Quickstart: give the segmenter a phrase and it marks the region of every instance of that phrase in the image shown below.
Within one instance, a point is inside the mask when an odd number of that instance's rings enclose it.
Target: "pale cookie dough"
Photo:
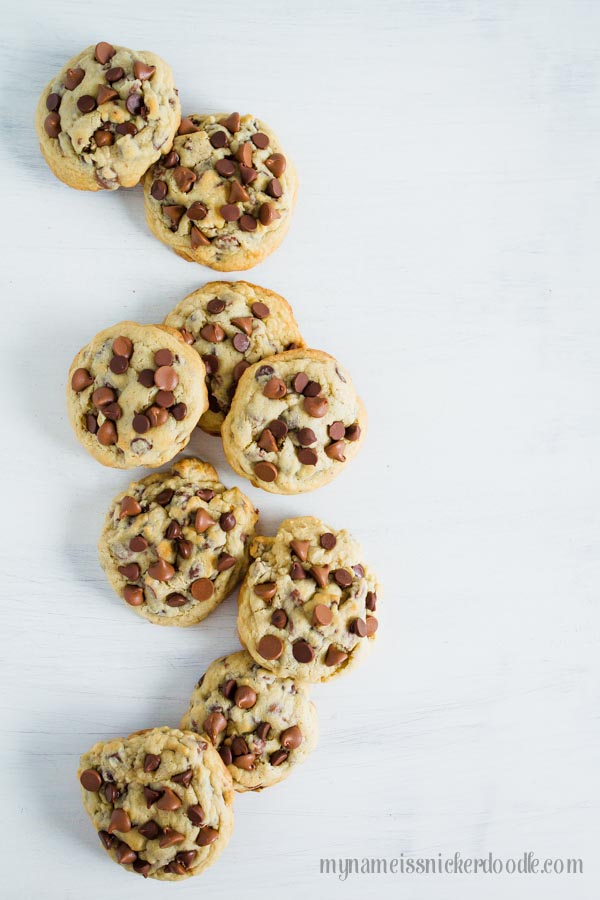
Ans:
[[[233,591],[247,566],[249,547],[258,515],[248,498],[237,488],[227,489],[219,483],[217,473],[212,466],[197,459],[187,458],[177,462],[171,471],[151,474],[115,497],[108,512],[99,544],[100,562],[113,588],[138,614],[156,624],[186,626],[200,622]]]
[[[265,357],[291,348],[304,346],[292,309],[284,298],[269,290],[243,281],[231,282],[210,282],[182,300],[164,320],[164,324],[179,330],[184,338],[200,355],[205,365],[209,407],[199,422],[200,427],[212,434],[219,435],[238,381],[245,369]]]
[[[128,737],[98,743],[81,757],[78,775],[82,788],[83,804],[109,856],[128,870],[143,876],[168,881],[177,881],[199,874],[215,862],[230,839],[234,825],[232,805],[234,794],[231,778],[219,755],[208,740],[193,733],[162,727],[134,733]]]
[[[283,781],[296,766],[305,761],[316,745],[318,734],[317,711],[309,698],[307,685],[289,678],[281,679],[256,663],[247,651],[240,651],[212,662],[192,694],[189,708],[181,723],[181,728],[208,735],[218,750],[232,777],[235,790],[242,792],[251,790],[257,791]]]
[[[239,593],[238,628],[240,639],[255,660],[278,676],[312,682],[326,681],[356,665],[367,653],[374,639],[378,623],[376,617],[378,582],[363,561],[360,547],[346,530],[334,531],[315,517],[300,517],[283,521],[275,538],[257,537],[250,548],[250,555],[256,558],[251,565]]]
[[[240,379],[229,412],[222,426],[223,451],[234,470],[257,486],[274,493],[293,494],[313,490],[333,480],[356,454],[364,438],[367,422],[366,411],[354,388],[349,375],[335,359],[322,351],[299,348],[263,359],[245,371]]]
[[[82,190],[114,189],[136,185],[149,167],[161,154],[169,151],[181,117],[179,100],[170,67],[157,55],[144,51],[135,51],[101,42],[74,56],[43,91],[36,111],[35,124],[43,156],[55,175],[67,185]]]
[[[184,259],[197,262],[220,271],[245,270],[257,264],[277,248],[287,232],[296,198],[297,178],[292,162],[283,153],[277,137],[267,125],[252,116],[234,113],[215,115],[192,115],[182,120],[171,152],[165,154],[148,172],[144,180],[144,187],[147,223],[154,234]]]
[[[75,434],[87,451],[104,465],[120,468],[143,466],[155,467],[167,462],[185,447],[197,422],[208,406],[204,366],[198,354],[185,343],[178,331],[162,326],[122,322],[99,333],[76,355],[69,372],[67,388],[67,408]]]

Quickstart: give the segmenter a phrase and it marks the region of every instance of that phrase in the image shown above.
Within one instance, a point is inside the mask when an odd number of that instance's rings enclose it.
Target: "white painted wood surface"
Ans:
[[[0,38],[3,289],[2,742],[2,897],[60,900],[181,896],[379,898],[589,898],[598,896],[599,587],[600,321],[598,262],[600,126],[600,7],[597,2],[322,0],[172,4],[22,0],[4,7]],[[95,196],[66,189],[48,173],[37,148],[31,120],[39,91],[67,57],[100,38],[160,53],[172,64],[186,111],[252,111],[274,126],[300,171],[301,193],[292,229],[281,250],[246,276],[287,296],[310,343],[336,354],[349,367],[370,411],[370,435],[360,456],[336,483],[311,495],[282,499],[248,488],[270,533],[283,516],[312,513],[355,532],[386,586],[380,641],[367,665],[346,678],[313,690],[321,721],[320,746],[301,772],[270,792],[238,798],[236,832],[222,860],[202,878],[174,887],[128,876],[105,858],[80,803],[75,773],[79,754],[98,739],[180,719],[195,679],[214,657],[236,647],[234,599],[199,627],[181,631],[150,626],[129,612],[107,587],[97,561],[96,542],[108,499],[128,483],[129,474],[102,469],[77,446],[66,420],[63,395],[66,370],[75,351],[102,327],[126,317],[153,322],[213,273],[179,260],[146,232],[140,190]],[[583,876],[361,876],[342,882],[319,874],[319,858],[451,854],[583,856]],[[217,465],[225,483],[242,485],[224,462],[218,441],[198,434],[191,448]]]

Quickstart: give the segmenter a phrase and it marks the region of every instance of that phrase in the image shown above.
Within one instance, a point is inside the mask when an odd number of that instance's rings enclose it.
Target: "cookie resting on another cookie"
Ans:
[[[69,186],[82,190],[114,189],[135,186],[158,156],[169,151],[181,117],[179,100],[170,67],[157,55],[144,51],[139,52],[101,42],[74,56],[43,91],[36,112],[36,129],[44,158],[55,175]]]
[[[182,720],[180,727],[208,735],[217,748],[233,779],[236,791],[260,790],[284,780],[296,766],[305,761],[316,745],[318,730],[316,710],[309,698],[307,685],[289,678],[281,679],[257,663],[247,651],[241,651],[214,661],[200,680],[192,695],[189,708]]]
[[[120,738],[98,743],[81,757],[78,775],[82,788],[83,804],[108,855],[128,870],[143,876],[166,881],[178,881],[200,873],[214,863],[230,839],[233,829],[233,789],[230,775],[210,742],[194,733],[163,727],[134,733],[127,738]]]
[[[307,349],[296,349],[266,358],[245,370],[240,379],[228,414],[222,426],[222,436],[225,455],[233,469],[257,486],[274,493],[292,494],[313,490],[333,480],[356,454],[364,438],[367,419],[364,407],[354,388],[349,375],[335,359],[322,351]]]
[[[196,459],[187,458],[177,462],[171,471],[154,473],[131,485],[114,499],[108,512],[99,545],[101,563],[114,590],[141,616],[156,624],[186,626],[200,622],[231,593],[246,569],[250,542],[258,515],[246,496],[238,488],[226,489],[220,482],[213,466]]]
[[[290,305],[280,296],[264,288],[242,281],[232,282],[211,282],[184,298],[165,319],[164,324],[179,330],[185,341],[199,353],[205,365],[209,407],[200,420],[199,426],[211,434],[220,434],[222,423],[230,407],[232,397],[240,377],[249,366],[267,356],[304,345]]]
[[[255,558],[240,589],[238,612],[238,631],[241,640],[255,660],[278,676],[313,682],[327,681],[353,667],[367,654],[378,626],[376,616],[378,584],[374,575],[363,562],[361,548],[346,530],[334,531],[315,517],[300,517],[282,521],[275,538],[257,537],[250,548],[250,555]]]
[[[279,246],[288,229],[296,197],[297,179],[293,165],[284,154],[277,138],[268,126],[252,116],[233,113],[229,115],[192,115],[182,119],[171,151],[164,154],[145,176],[144,185],[147,223],[154,234],[184,259],[197,262],[220,271],[244,270],[256,265]]]
[[[67,408],[75,434],[86,450],[104,465],[120,468],[143,466],[155,467],[167,462],[185,447],[197,422],[208,406],[204,366],[198,354],[185,343],[178,331],[162,326],[122,322],[99,333],[76,356],[70,368],[67,387]]]

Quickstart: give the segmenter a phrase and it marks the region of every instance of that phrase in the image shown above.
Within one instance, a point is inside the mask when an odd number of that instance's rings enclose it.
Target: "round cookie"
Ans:
[[[245,270],[259,263],[279,246],[288,229],[296,197],[297,178],[293,165],[283,153],[277,137],[266,124],[250,115],[192,115],[182,120],[171,152],[165,153],[148,172],[144,180],[145,203],[147,223],[154,234],[184,259],[197,262],[220,271]]]
[[[75,434],[88,452],[104,465],[120,468],[143,466],[155,467],[167,462],[185,447],[198,420],[208,406],[204,366],[198,354],[185,343],[178,331],[158,325],[143,325],[125,321],[106,329],[98,334],[76,355],[69,372],[67,388],[67,408]]]
[[[232,777],[235,790],[242,792],[252,790],[257,791],[275,784],[289,776],[294,768],[305,760],[315,747],[318,735],[317,711],[309,698],[307,685],[289,678],[281,679],[256,663],[247,651],[240,651],[212,662],[191,696],[189,709],[182,719],[181,728],[207,735],[217,748]]]
[[[113,588],[138,614],[156,624],[186,626],[200,622],[233,591],[247,566],[249,545],[258,515],[248,498],[237,488],[227,489],[219,483],[217,473],[212,466],[197,459],[187,458],[177,462],[171,471],[151,474],[115,497],[108,512],[99,544],[100,562]]]
[[[199,422],[200,427],[212,434],[220,434],[222,423],[228,411],[236,385],[244,370],[257,361],[290,348],[304,346],[292,309],[284,298],[269,290],[243,281],[231,282],[211,282],[184,298],[164,320],[165,325],[178,329],[184,338],[200,355],[205,365],[209,407]]]
[[[144,51],[135,51],[101,42],[72,57],[43,91],[36,110],[35,124],[43,156],[55,175],[66,184],[80,190],[114,189],[136,185],[149,167],[161,154],[169,151],[181,117],[179,100],[170,67],[157,55]]]
[[[296,349],[266,358],[246,370],[241,377],[221,432],[226,459],[237,473],[247,478],[255,485],[273,493],[292,494],[313,490],[333,480],[356,454],[364,438],[367,420],[365,408],[356,393],[349,375],[335,359],[322,351],[307,349]]]
[[[81,757],[78,775],[82,788],[83,804],[109,856],[128,870],[143,876],[168,881],[177,881],[199,874],[215,862],[230,839],[233,829],[233,789],[230,775],[211,743],[193,733],[162,727],[134,733],[128,737],[97,743]]]
[[[334,531],[315,517],[300,517],[282,521],[275,538],[256,537],[249,552],[254,558],[239,593],[238,628],[240,639],[257,662],[280,677],[313,682],[326,681],[356,665],[367,653],[377,630],[376,612],[378,585],[376,578],[363,562],[361,548],[346,530]]]

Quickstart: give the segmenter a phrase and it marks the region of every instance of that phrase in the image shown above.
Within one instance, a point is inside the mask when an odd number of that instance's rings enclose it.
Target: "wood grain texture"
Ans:
[[[215,4],[148,0],[140,7],[104,0],[102,8],[69,0],[22,0],[5,8],[0,36],[3,332],[2,698],[3,728],[0,761],[4,815],[2,897],[56,900],[193,896],[396,898],[419,900],[596,897],[600,886],[596,846],[599,816],[599,672],[600,315],[598,306],[600,9],[595,0],[428,0],[417,2],[346,0]],[[39,90],[69,56],[98,39],[156,51],[171,62],[186,111],[251,110],[272,125],[297,164],[301,185],[294,222],[283,246],[249,275],[289,299],[308,343],[333,353],[347,366],[370,411],[370,432],[362,453],[341,478],[311,496],[273,497],[243,485],[224,462],[218,441],[198,433],[191,448],[217,466],[224,482],[248,489],[270,534],[283,516],[313,514],[355,533],[387,589],[379,645],[361,670],[313,691],[322,722],[319,747],[300,772],[271,791],[238,798],[236,830],[228,851],[211,871],[175,889],[127,876],[103,856],[81,806],[75,774],[79,754],[98,739],[180,719],[196,677],[214,657],[235,647],[235,601],[229,600],[199,628],[158,629],[130,614],[105,584],[95,545],[106,507],[130,476],[101,468],[75,444],[64,410],[63,383],[72,356],[97,330],[124,318],[155,321],[214,273],[185,263],[153,239],[145,228],[140,189],[92,196],[69,190],[52,178],[38,152],[32,121]],[[318,874],[319,857],[435,855],[454,853],[584,857],[584,876],[365,876],[342,882]]]

